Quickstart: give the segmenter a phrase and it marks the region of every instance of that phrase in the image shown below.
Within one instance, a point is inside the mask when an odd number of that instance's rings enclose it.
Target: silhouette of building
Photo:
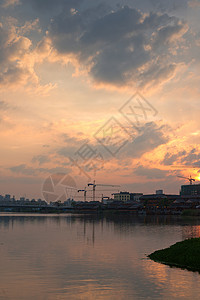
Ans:
[[[200,184],[193,184],[191,185],[182,185],[181,188],[181,193],[180,191],[181,196],[199,196],[200,198]]]

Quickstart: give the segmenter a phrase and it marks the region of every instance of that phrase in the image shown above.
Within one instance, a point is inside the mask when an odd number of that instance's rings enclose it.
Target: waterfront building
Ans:
[[[173,202],[179,199],[180,199],[180,195],[165,194],[161,193],[155,193],[157,194],[142,195],[144,196],[140,197],[140,200],[143,204],[146,209],[146,210],[150,210],[165,209],[170,206]]]
[[[10,194],[6,194],[5,196],[5,200],[10,201],[11,197],[11,195]]]
[[[156,194],[159,195],[163,195],[163,193],[164,195],[163,190],[156,190]]]
[[[191,185],[182,185],[181,188],[181,193],[180,191],[181,196],[199,196],[200,198],[200,184],[193,184]]]
[[[122,192],[118,192],[120,193],[116,193],[112,194],[114,195],[114,201],[119,201],[126,202],[135,201],[140,202],[140,197],[144,194],[140,193],[136,193]]]

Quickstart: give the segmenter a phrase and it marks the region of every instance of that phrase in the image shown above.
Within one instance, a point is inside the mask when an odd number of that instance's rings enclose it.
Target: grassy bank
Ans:
[[[191,239],[188,239],[184,241],[176,243],[168,248],[156,251],[148,256],[151,259],[157,262],[163,263],[172,266],[180,267],[181,268],[185,268],[189,270],[198,271],[200,272],[200,238],[195,238]]]
[[[183,216],[200,216],[200,210],[198,209],[186,209],[188,210],[184,210],[181,214]]]

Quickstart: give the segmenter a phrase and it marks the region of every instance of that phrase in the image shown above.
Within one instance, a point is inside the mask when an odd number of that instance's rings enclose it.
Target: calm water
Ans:
[[[11,214],[0,214],[0,299],[35,299],[89,299],[93,300],[100,299],[199,299],[200,289],[200,274],[170,267],[150,261],[145,256],[157,249],[165,247],[189,237],[200,237],[200,220],[196,219],[192,221],[187,219],[156,217],[147,218],[143,217],[117,216],[100,217],[93,215],[59,215]]]

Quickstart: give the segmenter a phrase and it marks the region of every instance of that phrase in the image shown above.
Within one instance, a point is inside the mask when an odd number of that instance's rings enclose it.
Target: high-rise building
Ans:
[[[200,184],[194,184],[190,185],[182,185],[181,188],[181,193],[180,191],[181,196],[200,196]]]

